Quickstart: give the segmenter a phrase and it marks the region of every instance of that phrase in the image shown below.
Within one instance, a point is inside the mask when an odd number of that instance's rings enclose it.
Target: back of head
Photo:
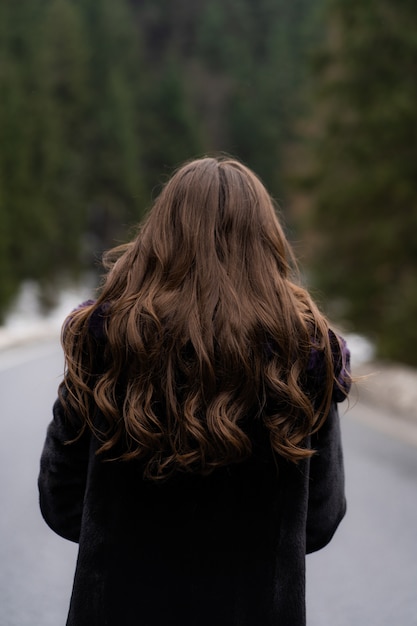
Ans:
[[[292,281],[293,257],[269,195],[259,179],[244,165],[233,159],[202,158],[185,164],[168,181],[132,242],[110,254],[108,274],[98,302],[71,320],[64,341],[68,358],[67,384],[83,389],[78,398],[87,423],[94,429],[88,413],[88,393],[92,396],[109,423],[109,430],[103,441],[103,450],[112,449],[117,442],[124,440],[123,458],[137,457],[143,459],[147,476],[163,477],[177,470],[207,472],[218,466],[242,460],[251,454],[251,441],[246,425],[249,418],[263,421],[274,449],[294,461],[309,455],[301,444],[329,403],[328,393],[318,410],[302,385],[312,340],[328,343],[326,322],[314,306],[307,293]],[[91,383],[84,374],[91,369],[75,339],[82,327],[84,340],[89,342],[88,321],[96,309],[106,304],[104,359],[102,373]],[[328,388],[331,380],[331,363],[328,355]],[[121,404],[116,398],[122,388],[124,399]]]
[[[291,251],[275,212],[273,202],[259,179],[246,167],[236,160],[205,158],[188,163],[178,170],[165,186],[136,238],[117,262],[109,276],[104,296],[111,301],[130,296],[143,302],[145,293],[147,302],[160,321],[175,318],[186,327],[185,332],[190,332],[194,323],[201,325],[201,332],[214,330],[221,333],[224,325],[234,325],[236,334],[242,334],[259,322],[258,317],[263,315],[265,325],[275,326],[282,298],[292,297],[292,291],[287,280],[293,260]],[[269,305],[275,299],[273,310]],[[268,321],[268,309],[272,316]]]
[[[226,271],[232,280],[239,282],[245,274],[258,270],[258,264],[263,262],[268,254],[272,254],[281,272],[285,274],[287,270],[289,250],[286,240],[276,216],[271,198],[258,178],[245,166],[234,160],[218,160],[211,157],[191,162],[180,168],[167,184],[156,202],[145,228],[145,240],[154,245],[158,258],[169,277],[180,280],[192,268],[201,278],[209,271]]]

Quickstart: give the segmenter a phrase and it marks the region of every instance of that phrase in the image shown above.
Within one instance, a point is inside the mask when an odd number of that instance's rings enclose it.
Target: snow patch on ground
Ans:
[[[38,289],[35,283],[29,281],[24,283],[14,306],[4,323],[0,328],[0,350],[31,341],[51,337],[59,337],[62,324],[67,315],[81,302],[92,297],[92,289],[88,286],[73,286],[65,289],[59,294],[57,306],[47,315],[41,315],[38,298]]]
[[[374,345],[366,338],[360,335],[353,333],[342,334],[346,341],[351,353],[351,363],[353,368],[373,360],[375,353]]]
[[[372,361],[361,365],[354,370],[354,374],[357,378],[356,388],[360,400],[379,407],[386,411],[391,411],[406,420],[411,420],[417,423],[417,369],[396,363],[381,363]]]

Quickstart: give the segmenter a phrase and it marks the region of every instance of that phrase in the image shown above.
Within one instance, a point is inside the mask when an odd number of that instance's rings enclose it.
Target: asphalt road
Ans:
[[[357,403],[342,419],[347,479],[348,513],[331,544],[323,550],[307,557],[307,609],[309,626],[417,626],[417,448],[408,442],[412,440],[399,427],[400,438],[389,436],[375,429],[379,412]],[[76,546],[59,538],[47,528],[38,511],[36,479],[41,448],[64,365],[57,341],[0,352],[1,449],[0,460],[1,509],[0,514],[0,626],[64,626],[76,557]],[[396,416],[390,416],[395,425]]]

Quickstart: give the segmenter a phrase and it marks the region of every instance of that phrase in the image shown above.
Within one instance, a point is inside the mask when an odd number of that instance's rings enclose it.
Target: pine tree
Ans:
[[[306,26],[311,18],[311,8],[307,0],[295,0],[291,3],[274,0],[265,0],[256,3],[252,0],[234,1],[212,2],[208,4],[200,24],[199,43],[199,52],[207,77],[204,85],[199,84],[203,111],[212,129],[216,121],[210,118],[217,112],[217,124],[221,131],[214,132],[215,140],[213,147],[234,154],[242,159],[257,171],[276,195],[282,198],[284,181],[283,164],[286,145],[292,136],[294,119],[301,103],[301,89],[305,60],[304,54],[309,42]],[[216,99],[213,90],[222,95],[222,100]]]
[[[353,0],[348,3],[338,0],[333,0],[328,5],[327,16],[328,38],[317,57],[315,75],[320,87],[316,104],[318,134],[313,156],[316,167],[311,180],[313,189],[315,226],[321,240],[318,269],[320,282],[344,316],[375,340],[380,356],[417,364],[417,332],[415,322],[417,315],[417,246],[415,232],[417,220],[417,129],[415,114],[417,99],[417,83],[413,78],[417,61],[417,5],[409,0]]]
[[[68,0],[52,0],[46,8],[39,31],[39,52],[37,56],[38,96],[34,110],[38,121],[36,143],[37,158],[35,163],[37,183],[34,197],[41,220],[42,235],[48,254],[38,248],[39,257],[34,265],[38,278],[43,279],[65,268],[79,268],[82,262],[80,246],[86,227],[85,201],[87,160],[86,156],[87,138],[87,102],[89,97],[87,70],[88,47],[82,17],[76,5]],[[54,261],[51,265],[51,255]]]
[[[142,121],[142,136],[146,147],[144,152],[146,173],[147,179],[153,186],[184,161],[199,156],[202,151],[202,144],[200,130],[187,96],[182,77],[176,63],[170,63],[152,83],[147,98],[147,112]]]
[[[142,155],[143,147],[140,132],[140,122],[143,111],[140,96],[145,76],[139,35],[134,26],[131,10],[126,0],[115,2],[111,0],[79,0],[85,16],[90,43],[89,74],[92,96],[89,103],[90,131],[87,152],[90,163],[87,187],[89,222],[89,242],[98,252],[126,237],[126,227],[139,219],[144,210],[146,201],[143,159]]]
[[[34,161],[33,142],[35,120],[32,111],[33,100],[36,96],[36,85],[33,72],[34,34],[33,27],[38,24],[40,8],[37,4],[24,0],[18,3],[3,3],[0,8],[0,197],[0,271],[2,277],[0,291],[0,310],[2,315],[16,293],[28,267],[27,257],[31,255],[38,232],[37,225],[37,215],[32,214],[32,191],[34,187],[33,165]]]

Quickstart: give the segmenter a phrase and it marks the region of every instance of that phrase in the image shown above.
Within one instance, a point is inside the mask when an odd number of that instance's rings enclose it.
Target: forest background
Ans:
[[[364,334],[375,344],[379,357],[417,365],[417,3],[411,0],[87,0],[0,0],[0,316],[5,316],[25,280],[38,283],[42,307],[50,308],[65,281],[81,280],[87,270],[96,269],[103,250],[127,238],[132,225],[139,220],[174,167],[186,159],[209,153],[226,152],[244,161],[259,174],[282,208],[288,233],[299,253],[307,284],[335,321]]]

